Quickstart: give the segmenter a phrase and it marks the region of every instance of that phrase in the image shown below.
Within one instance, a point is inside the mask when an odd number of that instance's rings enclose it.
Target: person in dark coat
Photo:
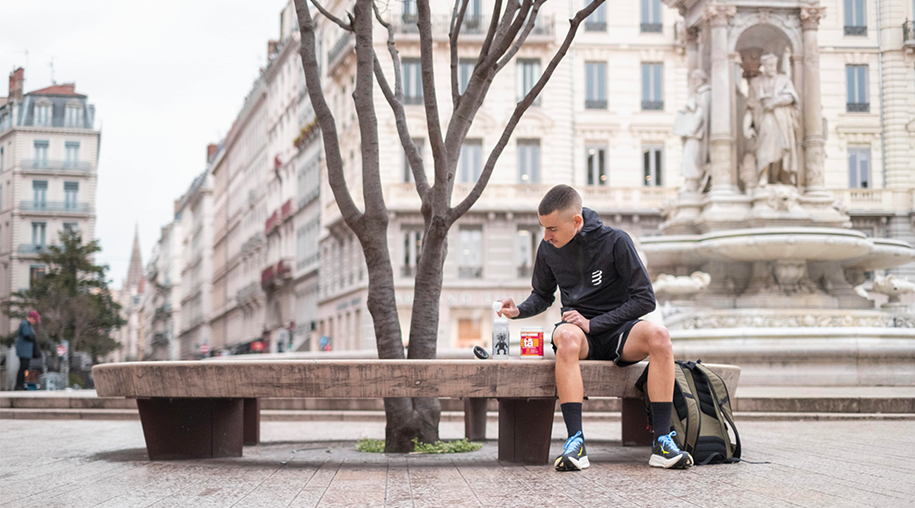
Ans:
[[[15,390],[25,390],[25,373],[29,367],[30,361],[33,356],[37,356],[38,348],[35,332],[33,327],[41,322],[40,317],[37,311],[32,310],[24,320],[20,323],[16,345],[16,352],[19,359],[19,368],[16,379]]]

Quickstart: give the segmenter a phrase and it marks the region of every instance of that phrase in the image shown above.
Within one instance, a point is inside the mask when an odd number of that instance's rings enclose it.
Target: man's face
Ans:
[[[32,325],[34,326],[36,324],[36,320],[35,319],[31,317],[27,317],[27,321]]]
[[[555,210],[549,214],[539,216],[540,223],[544,228],[544,240],[548,242],[557,248],[561,248],[571,241],[580,230],[583,223],[583,219],[581,214],[565,210]]]
[[[776,74],[776,66],[777,62],[774,60],[766,60],[764,63],[764,72],[767,76],[771,77]]]

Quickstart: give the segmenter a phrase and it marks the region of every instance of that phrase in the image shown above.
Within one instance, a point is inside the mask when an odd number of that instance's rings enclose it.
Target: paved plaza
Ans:
[[[617,423],[585,423],[591,468],[580,473],[557,473],[548,466],[521,466],[498,462],[496,441],[488,441],[479,452],[438,456],[365,454],[354,450],[354,442],[361,437],[382,438],[385,424],[377,422],[263,422],[261,446],[247,447],[242,458],[160,462],[147,461],[141,427],[137,421],[0,420],[0,508],[144,507],[394,507],[673,506],[875,506],[882,507],[915,506],[915,467],[908,442],[915,431],[913,420],[738,422],[747,460],[768,463],[697,467],[684,471],[657,470],[647,467],[648,448],[622,448]],[[444,439],[459,439],[464,431],[461,423],[442,423],[441,434]],[[555,424],[553,450],[558,451],[564,428]],[[488,436],[497,436],[497,424],[489,423]]]

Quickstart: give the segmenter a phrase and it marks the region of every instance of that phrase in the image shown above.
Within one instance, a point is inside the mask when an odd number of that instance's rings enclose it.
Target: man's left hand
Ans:
[[[590,333],[590,322],[587,318],[586,320],[578,311],[573,310],[562,313],[562,321],[573,324],[577,326],[582,329],[586,333]]]

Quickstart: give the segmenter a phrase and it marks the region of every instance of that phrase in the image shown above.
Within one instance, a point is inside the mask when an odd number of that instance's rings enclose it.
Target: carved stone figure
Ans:
[[[678,111],[675,121],[673,133],[681,137],[683,144],[683,152],[681,162],[681,171],[684,181],[681,191],[688,192],[695,192],[699,190],[699,185],[708,157],[708,133],[711,90],[706,73],[699,68],[690,73],[689,80],[690,96],[683,108]]]
[[[706,289],[711,281],[711,277],[708,273],[697,271],[688,276],[676,276],[664,274],[659,275],[653,284],[653,288],[656,293],[674,296],[692,295]]]
[[[772,54],[765,54],[760,59],[763,71],[760,75],[750,80],[746,112],[744,118],[744,134],[756,150],[755,159],[756,167],[759,174],[759,185],[763,186],[767,183],[777,183],[796,186],[797,178],[799,151],[797,136],[799,125],[799,116],[798,111],[799,97],[788,75],[777,71],[778,57]]]
[[[900,279],[891,274],[887,276],[875,276],[872,290],[877,293],[883,294],[889,296],[888,304],[900,304],[900,296],[910,293],[915,292],[915,283],[910,282],[904,278]]]

